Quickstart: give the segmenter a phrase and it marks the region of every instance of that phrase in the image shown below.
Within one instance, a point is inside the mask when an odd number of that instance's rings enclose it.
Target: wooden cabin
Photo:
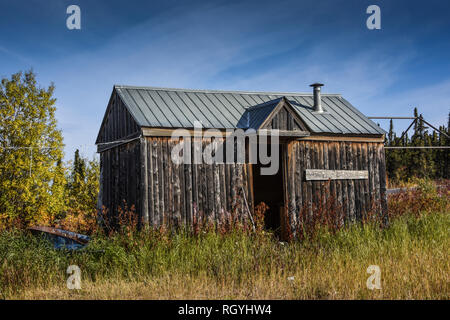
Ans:
[[[338,94],[321,94],[321,84],[313,84],[312,93],[249,92],[155,88],[156,87],[114,86],[96,141],[100,159],[101,172],[99,206],[107,209],[113,218],[125,203],[139,214],[141,222],[154,227],[183,225],[190,227],[206,219],[219,224],[231,216],[241,221],[254,223],[256,206],[263,202],[269,207],[264,214],[266,228],[280,231],[283,235],[296,233],[302,223],[318,214],[319,210],[333,210],[329,204],[339,208],[341,223],[362,219],[370,212],[386,219],[387,213],[384,144],[384,131]],[[201,163],[174,163],[171,157],[174,147],[189,141],[198,141],[197,147],[185,148],[183,152],[193,154],[213,144],[224,145],[229,132],[237,129],[259,135],[263,133],[278,134],[279,147],[272,156],[279,156],[279,170],[274,175],[263,175],[260,170],[265,165],[246,156],[244,161]],[[216,129],[220,136],[208,134],[195,135],[195,121],[199,121],[204,129]],[[180,138],[173,137],[175,130],[184,129]],[[266,141],[266,148],[272,147],[274,137]],[[248,142],[244,151],[249,152]]]

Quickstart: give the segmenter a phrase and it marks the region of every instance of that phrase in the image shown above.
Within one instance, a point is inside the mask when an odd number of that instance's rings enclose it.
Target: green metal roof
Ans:
[[[200,121],[205,128],[216,128],[220,129],[252,127],[267,117],[282,97],[287,99],[302,120],[313,133],[356,134],[385,134],[384,130],[374,123],[338,94],[322,94],[322,105],[325,112],[321,113],[314,112],[312,93],[249,92],[206,90],[177,89],[150,87],[140,87],[116,85],[115,89],[138,124],[143,127],[182,128],[194,128],[194,121]],[[260,107],[251,109],[256,106]]]

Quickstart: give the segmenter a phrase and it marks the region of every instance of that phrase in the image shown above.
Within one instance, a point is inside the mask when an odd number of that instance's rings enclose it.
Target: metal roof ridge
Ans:
[[[289,96],[311,96],[314,94],[311,92],[276,92],[254,91],[220,90],[206,89],[199,89],[177,88],[158,87],[150,86],[143,86],[121,85],[115,84],[113,88],[121,89],[119,88],[130,89],[134,89],[157,90],[171,91],[190,92],[213,93],[224,93],[247,94],[259,94],[268,95]],[[320,95],[325,96],[342,97],[342,95],[337,93],[323,93]]]
[[[269,106],[269,105],[278,104],[284,96],[279,98],[274,99],[258,104],[245,108],[246,111],[253,111],[253,110]]]

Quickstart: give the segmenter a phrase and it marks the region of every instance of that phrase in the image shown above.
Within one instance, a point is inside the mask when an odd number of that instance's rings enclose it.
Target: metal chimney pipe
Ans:
[[[313,88],[314,105],[313,107],[315,112],[322,113],[324,112],[321,103],[321,87],[325,85],[324,84],[319,83],[315,83],[310,85]]]

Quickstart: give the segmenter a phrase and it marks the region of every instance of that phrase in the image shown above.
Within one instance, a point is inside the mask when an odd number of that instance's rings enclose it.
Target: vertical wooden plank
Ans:
[[[307,207],[308,203],[307,193],[308,185],[305,179],[304,174],[306,167],[307,169],[306,160],[306,154],[307,152],[305,146],[305,142],[299,141],[300,153],[301,155],[299,161],[300,161],[301,179],[301,187],[302,201],[299,209],[300,209],[299,213],[303,214],[307,213],[303,210]],[[303,220],[303,217],[300,218]]]
[[[234,168],[235,169],[233,174],[234,184],[236,195],[236,206],[237,210],[236,213],[238,216],[240,221],[243,221],[243,209],[243,197],[241,187],[242,186],[241,173],[242,172],[241,163],[236,162],[236,164]]]
[[[367,143],[368,166],[369,176],[369,199],[370,197],[369,204],[369,210],[371,210],[374,205],[375,199],[375,191],[374,184],[375,186],[374,179],[374,162],[372,148],[372,143]]]
[[[298,216],[301,209],[302,203],[302,156],[303,156],[301,148],[301,143],[297,141],[293,142],[294,146],[294,150],[293,155],[295,163],[295,176],[293,177],[295,180],[295,189],[296,199],[295,199],[297,222],[298,220]]]
[[[349,216],[351,222],[355,221],[356,216],[355,195],[355,186],[354,181],[350,179],[349,181],[348,179],[349,185]],[[350,142],[346,142],[346,154],[347,166],[349,170],[353,170],[353,158],[352,145]]]
[[[297,226],[296,199],[296,179],[295,181],[296,173],[296,160],[295,154],[296,146],[293,142],[289,142],[282,150],[282,157],[286,157],[286,164],[284,171],[283,179],[287,180],[286,187],[287,185],[287,190],[286,194],[288,198],[287,201],[288,205],[286,209],[285,214],[291,230],[295,235],[298,225]],[[285,219],[282,216],[281,219]]]
[[[313,182],[311,181],[307,181],[307,189],[306,187],[307,194],[306,196],[308,200],[308,211],[309,219],[311,219],[313,214],[312,210],[313,196]],[[305,145],[306,165],[305,169],[313,169],[311,162],[312,162],[311,158],[313,158],[312,155],[313,151],[312,148],[313,148],[310,142],[306,142]]]
[[[335,142],[331,142],[328,146],[328,169],[332,170],[336,170],[336,144]],[[337,196],[337,192],[336,188],[337,182],[336,180],[332,180],[331,182],[330,180],[329,190],[329,194],[333,201],[333,207],[332,209],[337,211],[339,205]]]
[[[193,223],[195,214],[198,209],[198,192],[199,184],[200,184],[197,179],[198,179],[198,165],[194,163],[194,155],[196,151],[196,137],[192,137],[191,140],[191,159],[192,165],[191,163],[192,171],[192,185],[192,202],[191,207],[192,205],[191,215],[189,223],[189,228],[191,228]]]
[[[209,211],[208,190],[208,183],[207,185],[208,178],[208,174],[207,176],[208,171],[207,169],[208,165],[202,160],[201,170],[202,178],[202,202],[203,202],[202,206],[203,210],[202,215],[203,217],[207,217],[209,215]],[[205,139],[201,139],[202,152],[203,152],[206,145],[206,143]]]
[[[356,179],[358,180],[354,180],[355,190],[355,218],[356,220],[360,220],[362,218],[361,213],[362,213],[361,194],[361,180]],[[353,165],[354,170],[359,170],[359,166],[360,162],[359,163],[360,154],[359,143],[355,142],[351,144],[353,157],[352,159]]]
[[[161,224],[165,226],[166,222],[165,217],[165,207],[164,196],[165,192],[164,169],[163,155],[162,144],[162,140],[161,138],[157,138],[158,168],[159,193],[159,197],[160,211],[159,210]]]
[[[166,191],[166,172],[167,170],[165,160],[166,155],[164,154],[163,145],[164,137],[158,139],[158,161],[159,173],[158,180],[159,178],[160,207],[160,218],[163,226],[167,226],[166,203],[167,192]]]
[[[168,224],[170,219],[168,215],[170,211],[169,205],[168,192],[169,186],[170,188],[168,181],[169,174],[168,173],[168,164],[169,158],[168,160],[167,146],[166,142],[167,138],[166,137],[162,137],[161,139],[160,137],[161,153],[161,158],[162,162],[161,165],[161,169],[163,185],[162,192],[163,190],[163,195],[162,197],[164,205],[163,210],[162,209],[165,223]]]
[[[362,181],[363,195],[363,204],[362,211],[363,209],[362,215],[364,218],[366,217],[369,205],[368,184],[368,179]],[[368,170],[368,166],[367,161],[368,163],[367,156],[367,147],[366,143],[362,143],[361,146],[361,170]],[[370,172],[369,175],[370,177]]]
[[[232,207],[231,205],[232,201],[231,188],[232,188],[231,181],[231,165],[229,164],[225,164],[225,171],[226,191],[226,208],[228,212],[231,212]]]
[[[321,169],[323,166],[323,164],[321,142],[314,142],[314,162],[313,164],[315,169]],[[314,188],[314,201],[317,207],[319,207],[320,206],[322,193],[321,190],[321,186],[323,182],[319,181],[315,181],[313,182]]]
[[[111,171],[112,167],[110,153],[112,152],[108,149],[105,153],[106,161],[106,171],[107,173],[105,179],[106,183],[105,186],[106,202],[105,200],[107,213],[109,215],[111,212]]]
[[[177,226],[180,222],[181,218],[182,204],[181,196],[182,190],[181,191],[180,171],[180,167],[184,164],[172,163],[172,174],[174,186],[173,189],[174,194],[174,198],[173,215],[170,220],[173,226]],[[172,151],[181,141],[181,139],[177,139],[172,141],[171,145]]]
[[[241,191],[243,195],[243,208],[242,208],[244,212],[244,220],[248,223],[250,222],[249,209],[250,211],[249,198],[249,190],[247,182],[248,182],[247,177],[248,176],[247,171],[247,166],[244,162],[244,164],[242,164],[242,186],[243,190],[241,190]]]
[[[114,158],[115,150],[111,149],[109,153],[110,161],[110,181],[109,185],[110,201],[110,206],[109,211],[111,218],[112,222],[113,220],[114,222],[113,217],[115,217],[115,205],[116,205],[114,197],[115,176],[114,163]]]
[[[111,141],[117,140],[116,139],[116,132],[117,134],[116,127],[117,129],[116,120],[116,104],[115,102],[112,106],[111,111],[111,123],[112,127],[111,132]]]
[[[115,181],[114,183],[115,178],[114,161],[114,156],[115,150],[111,149],[109,153],[110,169],[109,194],[110,202],[110,206],[109,211],[111,218],[112,221],[114,221],[113,218],[115,215],[115,205],[116,205],[114,197],[114,191]]]
[[[107,185],[108,187],[108,208],[107,206],[109,216],[112,220],[112,215],[114,210],[113,207],[112,191],[113,183],[113,172],[112,153],[113,149],[111,149],[107,151],[108,159],[108,177],[107,175],[108,181]]]
[[[119,120],[119,112],[118,103],[115,103],[114,108],[114,140],[118,140],[119,138],[120,131]]]
[[[154,191],[153,189],[154,197],[154,213],[155,225],[159,228],[162,224],[160,210],[160,187],[159,172],[158,149],[158,143],[157,138],[152,138],[152,151],[153,173],[153,181]]]
[[[365,181],[367,180],[361,180],[359,181],[360,191],[360,218],[364,217],[365,215]],[[358,164],[358,170],[362,170],[364,166],[363,161],[364,156],[363,153],[363,143],[358,143],[358,160],[357,158]]]
[[[349,197],[350,188],[350,184],[348,180],[343,180],[342,183],[343,190],[342,191],[343,201],[345,216],[345,222],[348,222],[350,215],[350,201],[351,201]],[[348,170],[346,151],[346,143],[341,141],[340,146],[340,165],[342,170]]]
[[[167,192],[167,198],[168,200],[166,204],[167,220],[167,224],[173,225],[173,218],[175,214],[175,182],[173,173],[173,169],[174,163],[171,156],[172,146],[172,142],[170,138],[165,138],[164,142],[166,146],[167,160],[166,166],[167,168],[166,173],[168,176],[167,180],[169,184],[166,186]]]
[[[122,111],[121,114],[122,114],[121,121],[121,125],[123,130],[122,133],[122,137],[124,137],[131,133],[128,126],[128,112],[122,105],[121,108]]]
[[[288,130],[293,130],[295,129],[294,120],[293,116],[289,113],[289,125]]]
[[[374,164],[375,165],[374,172],[375,191],[377,214],[380,214],[381,210],[381,205],[380,184],[380,160],[377,151],[377,144],[375,143],[373,144]]]
[[[346,190],[344,190],[344,186],[346,185],[346,181],[340,181],[340,180],[336,182],[337,195],[339,210],[340,218],[339,222],[341,226],[345,223],[344,222],[346,215],[346,209],[345,204],[346,198],[345,193],[346,195]],[[340,142],[336,142],[336,164],[335,166],[338,170],[342,168],[341,149],[342,143]]]
[[[254,205],[254,195],[253,176],[253,165],[249,163],[248,166],[248,176],[249,194],[249,203],[250,209],[253,215],[254,215],[255,210]]]
[[[244,198],[245,194],[242,194],[245,192],[245,188],[243,176],[243,166],[245,166],[241,163],[238,163],[236,167],[237,171],[236,173],[237,179],[238,190],[239,198],[239,208],[240,220],[243,221],[247,216],[247,212],[245,206]]]
[[[149,218],[149,225],[152,227],[156,226],[155,225],[154,210],[154,203],[153,192],[154,188],[153,175],[153,171],[152,150],[152,141],[148,138],[146,138],[147,154],[148,167],[148,171],[146,173],[148,181],[148,190]]]
[[[207,183],[208,205],[207,207],[208,209],[207,215],[209,220],[214,219],[216,215],[215,210],[215,204],[214,183],[214,168],[212,164],[206,164]],[[212,143],[212,139],[210,138],[205,138],[205,147],[210,145]]]
[[[139,166],[139,159],[136,159],[135,154],[135,150],[134,145],[129,145],[127,152],[131,160],[127,165],[127,169],[130,173],[132,183],[130,183],[130,193],[135,195],[137,189],[139,189],[139,185],[134,185],[135,179],[135,167],[138,163]],[[120,195],[116,194],[118,195],[117,200],[117,204],[124,210],[132,210],[134,206],[134,212],[140,214],[136,211],[137,207],[134,201],[134,196],[129,199],[123,199]],[[116,147],[117,153],[119,153],[120,147]],[[120,181],[120,177],[118,173],[118,177]],[[120,164],[119,169],[120,171]]]
[[[119,163],[119,148],[114,148],[114,175],[115,179],[114,184],[114,203],[117,205],[122,205],[122,204],[119,193],[119,174],[120,170]],[[117,208],[115,213],[116,215],[117,213]]]
[[[207,164],[205,163],[203,158],[202,157],[201,174],[201,178],[202,184],[201,188],[202,192],[202,217],[204,218],[207,216],[208,212],[208,197],[207,170]],[[201,138],[201,144],[202,156],[204,151],[206,144],[205,138]]]
[[[117,148],[116,146],[117,152],[117,177],[118,179],[116,193],[117,191],[117,197],[120,202],[120,204],[124,204],[124,200],[128,200],[129,199],[124,199],[123,195],[124,191],[124,186],[122,182],[124,178],[123,173],[124,175],[123,169],[122,169],[125,164],[123,160],[122,152],[123,153],[125,153],[123,146],[118,146]],[[140,215],[140,212],[135,212],[139,215]]]
[[[224,165],[225,164],[222,163],[218,164],[219,170],[219,178],[220,200],[219,209],[222,217],[226,210],[226,204],[225,175]]]
[[[309,165],[311,169],[317,169],[316,163],[317,161],[317,157],[316,146],[314,141],[313,140],[310,144],[310,161]],[[312,181],[311,182],[311,191],[312,203],[313,205],[316,201],[316,182]],[[310,213],[313,214],[313,212]]]
[[[328,146],[329,142],[323,142],[322,141],[320,151],[321,149],[321,156],[320,158],[321,164],[320,163],[321,169],[329,169],[328,148]],[[325,207],[328,198],[330,195],[330,182],[326,180],[323,184],[322,191],[320,192],[324,193],[321,196],[323,200],[323,204]]]
[[[148,210],[148,181],[147,177],[148,171],[147,156],[147,145],[146,140],[144,137],[140,139],[140,151],[141,165],[140,169],[141,181],[141,202],[142,200],[141,208],[142,214],[141,212],[142,222],[146,227],[149,221]],[[124,184],[127,185],[127,183]]]
[[[126,199],[128,203],[132,197],[130,190],[130,184],[132,183],[130,177],[129,171],[130,161],[134,161],[136,159],[131,158],[130,155],[129,149],[130,149],[129,145],[126,145],[121,148],[122,149],[121,158],[121,171],[123,172],[121,180],[120,185],[122,185],[122,199]],[[140,212],[135,211],[139,214],[139,218],[142,218],[142,216],[141,212]]]
[[[343,222],[343,209],[342,188],[342,183],[340,180],[336,180],[338,181],[335,181],[336,195],[336,200],[338,211],[340,216],[339,223],[342,224]],[[335,141],[333,150],[334,154],[334,167],[336,170],[340,170],[340,161],[341,163],[340,154],[340,143]]]
[[[133,197],[132,201],[135,205],[135,212],[139,214],[142,212],[141,201],[142,194],[141,190],[142,189],[138,187],[141,185],[140,164],[140,145],[138,140],[133,142],[134,144],[133,153],[134,157],[133,166],[134,169],[133,184],[135,187],[135,192],[133,193],[134,197]]]
[[[180,189],[180,215],[177,220],[177,224],[180,225],[185,225],[186,223],[187,207],[186,199],[186,195],[187,187],[186,189],[185,169],[186,163],[185,165],[184,162],[178,166],[178,173]],[[183,144],[183,160],[184,158],[184,148],[185,142],[186,142],[184,138],[182,138],[179,143]]]
[[[220,217],[220,206],[221,208],[220,201],[221,203],[220,196],[220,179],[219,172],[220,174],[219,166],[216,160],[214,158],[214,161],[212,165],[213,177],[213,181],[214,201],[215,221],[219,221]],[[213,138],[211,143],[213,144],[213,150],[217,150],[218,148],[218,142],[216,138]]]
[[[231,163],[233,164],[230,164],[230,186],[231,206],[231,210],[234,215],[236,213],[234,212],[237,204],[237,197],[236,178],[235,174],[236,170],[236,163]]]
[[[192,180],[193,182],[192,173],[192,164],[186,164],[184,165],[185,173],[185,177],[186,199],[186,209],[185,226],[190,226],[192,222],[193,210],[193,191]],[[192,150],[190,144],[190,138],[186,138],[188,139],[185,139],[186,146],[185,147],[185,151],[191,153],[191,162],[193,158],[193,156],[191,150]]]
[[[385,154],[384,147],[382,143],[378,143],[378,155],[380,163],[379,173],[380,179],[380,193],[381,211],[381,215],[382,221],[385,226],[388,224],[388,209],[386,189],[386,175]]]
[[[226,207],[226,194],[225,169],[224,164],[225,158],[225,140],[223,137],[219,142],[219,147],[222,153],[222,158],[220,159],[219,168],[219,174],[220,194],[220,210],[222,216],[223,214],[227,210]]]

